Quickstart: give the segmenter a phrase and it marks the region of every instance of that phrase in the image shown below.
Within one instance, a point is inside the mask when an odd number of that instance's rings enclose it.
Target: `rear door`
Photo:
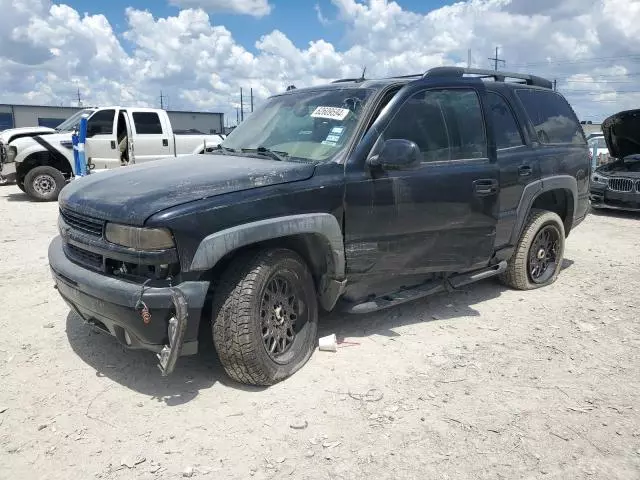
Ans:
[[[530,183],[540,178],[539,164],[531,145],[527,145],[526,138],[522,127],[517,120],[513,105],[508,101],[507,97],[497,92],[489,91],[487,95],[487,106],[488,116],[491,120],[496,144],[498,162],[500,175],[499,215],[496,232],[496,247],[500,248],[508,244],[517,218],[517,211],[525,186]]]
[[[474,86],[454,88],[428,88],[418,83],[402,89],[370,130],[382,132],[372,153],[387,139],[408,139],[418,144],[424,160],[416,169],[399,171],[389,170],[374,175],[364,165],[347,165],[345,237],[348,272],[355,283],[364,282],[371,284],[403,276],[420,275],[432,272],[456,272],[486,265],[493,254],[499,192],[498,171],[494,149],[489,148],[481,100],[485,93],[485,86],[474,82]]]
[[[172,145],[173,139],[171,133],[170,126],[161,121],[160,115],[154,111],[136,111],[135,109],[128,112],[133,126],[133,142],[136,163],[142,163],[173,155],[173,150]]]
[[[87,121],[87,136],[85,148],[88,162],[95,165],[95,169],[100,170],[114,168],[120,166],[120,153],[117,147],[116,128],[117,111],[114,109],[97,110]]]

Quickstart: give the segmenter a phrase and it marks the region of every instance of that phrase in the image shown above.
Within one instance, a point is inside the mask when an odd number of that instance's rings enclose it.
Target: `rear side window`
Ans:
[[[520,146],[524,144],[522,136],[516,120],[510,107],[506,101],[502,96],[490,91],[487,96],[489,105],[489,110],[492,118],[494,134],[496,139],[496,145],[498,149],[510,148]]]
[[[534,127],[540,142],[546,144],[581,144],[585,142],[581,127],[575,115],[565,99],[561,96],[551,91],[520,89],[515,92],[523,105]]]
[[[487,154],[486,138],[482,112],[478,96],[475,90],[453,89],[451,90],[432,90],[419,92],[405,102],[387,128],[384,134],[384,139],[406,139],[415,142],[420,148],[425,162],[485,158]]]
[[[137,134],[163,134],[162,128],[158,114],[153,112],[134,112],[133,117],[135,128]]]

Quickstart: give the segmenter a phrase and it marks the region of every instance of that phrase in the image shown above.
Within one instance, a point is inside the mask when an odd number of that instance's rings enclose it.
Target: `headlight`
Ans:
[[[14,162],[17,155],[17,148],[14,146],[9,146],[7,153],[7,163],[10,163]]]
[[[592,177],[592,181],[599,184],[606,185],[608,184],[608,178],[597,174],[594,174]]]
[[[113,223],[106,223],[105,236],[108,241],[115,244],[139,250],[162,250],[174,247],[175,245],[171,232],[169,230],[161,228],[141,228]]]

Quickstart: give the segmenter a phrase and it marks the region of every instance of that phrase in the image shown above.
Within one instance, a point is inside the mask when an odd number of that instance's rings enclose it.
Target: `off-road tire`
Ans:
[[[34,200],[42,202],[54,201],[58,199],[59,193],[66,184],[66,180],[62,172],[53,167],[47,166],[39,166],[32,169],[25,175],[24,182],[25,192]],[[50,190],[45,192],[36,186],[36,182],[42,177],[46,178],[48,183],[53,182]]]
[[[215,284],[212,308],[212,323],[213,341],[220,360],[227,374],[236,381],[247,384],[265,386],[274,384],[292,375],[306,363],[314,351],[317,335],[318,308],[314,281],[306,264],[295,252],[284,249],[270,249],[245,253],[234,260]],[[276,274],[289,276],[297,279],[306,317],[295,337],[286,357],[277,363],[268,353],[263,341],[260,314],[264,291]]]
[[[23,182],[17,182],[16,184],[21,191],[25,193],[26,193],[26,190]]]
[[[504,284],[512,288],[520,290],[529,290],[543,287],[554,283],[562,267],[562,263],[564,255],[565,235],[564,225],[560,217],[556,213],[544,210],[533,209],[530,213],[513,255],[508,262],[507,270],[499,276],[500,281]],[[536,283],[531,280],[529,273],[529,262],[528,262],[531,246],[539,231],[548,225],[552,225],[556,227],[560,233],[559,238],[559,251],[557,256],[555,270],[550,278],[543,283]]]

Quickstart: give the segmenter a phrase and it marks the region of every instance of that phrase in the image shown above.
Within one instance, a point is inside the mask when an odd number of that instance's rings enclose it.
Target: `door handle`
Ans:
[[[168,139],[162,139],[162,144],[164,147],[168,147]]]
[[[110,143],[111,149],[116,149],[116,143],[113,139]]]
[[[528,176],[532,174],[532,170],[531,166],[527,165],[523,165],[518,168],[518,172],[519,176]]]
[[[475,194],[478,196],[488,196],[496,194],[498,190],[498,181],[495,179],[480,179],[473,182]]]

